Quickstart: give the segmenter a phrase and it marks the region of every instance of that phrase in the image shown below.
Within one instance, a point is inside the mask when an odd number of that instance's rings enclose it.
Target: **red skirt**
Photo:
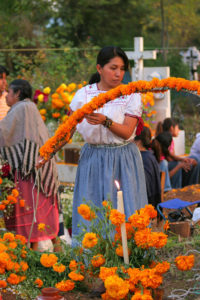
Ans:
[[[57,201],[54,200],[55,196],[47,197],[41,192],[39,194],[37,208],[36,210],[37,194],[37,190],[36,186],[33,190],[34,184],[33,179],[26,180],[22,180],[19,174],[15,176],[16,189],[19,191],[19,199],[24,199],[26,204],[22,208],[19,201],[15,204],[13,204],[14,208],[11,216],[5,216],[5,222],[7,230],[24,236],[28,240],[30,233],[30,242],[38,242],[43,240],[52,239],[56,237],[58,233],[59,229],[59,214]],[[38,224],[43,223],[45,224],[45,228],[42,232],[38,230]],[[34,209],[37,212],[34,219]],[[32,233],[31,231],[32,223],[33,223]]]

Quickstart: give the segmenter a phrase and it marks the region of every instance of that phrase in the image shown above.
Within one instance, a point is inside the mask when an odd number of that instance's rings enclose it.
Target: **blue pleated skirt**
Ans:
[[[114,145],[97,145],[85,144],[81,151],[76,177],[73,202],[72,225],[72,238],[79,234],[81,230],[77,225],[83,222],[88,226],[88,232],[89,228],[90,222],[85,220],[78,214],[77,209],[78,206],[83,203],[83,197],[88,201],[92,201],[96,206],[101,207],[103,201],[109,198],[112,199],[113,207],[117,209],[117,190],[114,181],[118,180],[120,184],[120,188],[123,192],[123,194],[125,213],[127,218],[137,210],[148,204],[144,171],[141,155],[137,147],[134,143],[129,143],[127,144],[112,146]]]

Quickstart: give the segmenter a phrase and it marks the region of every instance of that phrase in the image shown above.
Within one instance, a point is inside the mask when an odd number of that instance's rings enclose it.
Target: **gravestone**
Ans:
[[[200,63],[200,51],[195,47],[189,47],[187,51],[185,52],[180,52],[181,56],[182,55],[184,63],[188,64],[190,68],[190,80],[198,80],[198,76],[197,67]]]

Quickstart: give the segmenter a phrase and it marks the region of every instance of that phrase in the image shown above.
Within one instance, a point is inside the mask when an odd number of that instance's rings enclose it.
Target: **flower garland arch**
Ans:
[[[126,85],[123,84],[105,93],[102,93],[95,97],[89,102],[73,113],[64,123],[60,125],[56,131],[54,136],[49,139],[39,150],[40,156],[46,160],[47,160],[62,146],[64,142],[68,142],[70,138],[71,131],[79,123],[83,120],[85,114],[90,114],[95,110],[101,107],[106,103],[124,95],[129,95],[133,93],[162,92],[163,93],[170,89],[175,89],[178,91],[184,90],[193,93],[197,92],[197,95],[200,95],[200,81],[190,81],[182,78],[170,77],[165,79],[160,80],[155,78],[150,81],[143,81],[143,80],[132,82]]]

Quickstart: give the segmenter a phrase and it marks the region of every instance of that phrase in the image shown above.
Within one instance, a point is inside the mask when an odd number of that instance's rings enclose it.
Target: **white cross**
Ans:
[[[134,60],[135,64],[134,68],[134,72],[136,81],[138,80],[142,80],[144,78],[143,73],[143,66],[144,68],[143,61],[145,59],[156,59],[156,50],[150,51],[144,51],[143,41],[143,37],[135,37],[134,40],[134,51],[126,51],[126,54],[129,60]]]

